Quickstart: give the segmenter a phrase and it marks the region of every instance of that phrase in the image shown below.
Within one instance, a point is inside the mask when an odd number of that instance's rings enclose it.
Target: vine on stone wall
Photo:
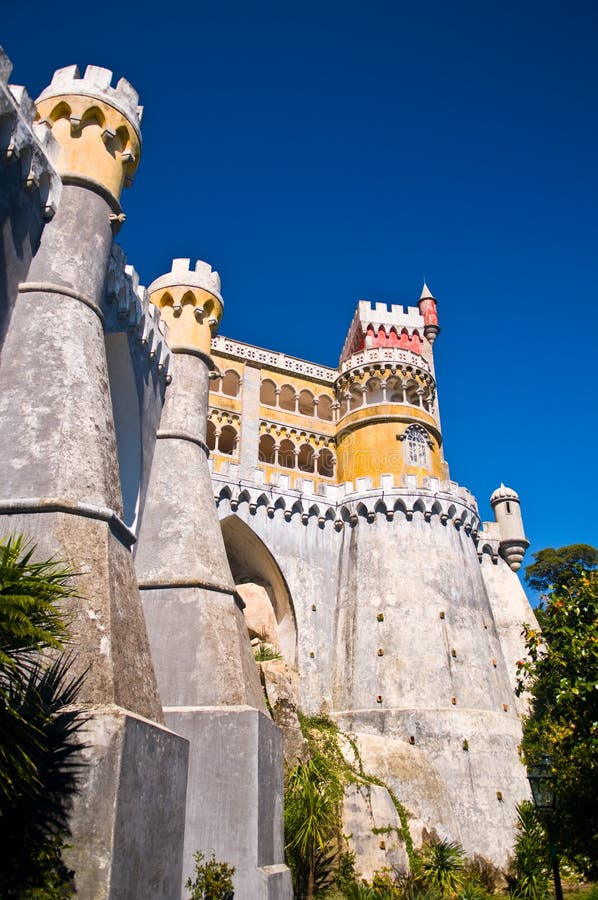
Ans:
[[[392,789],[381,779],[366,772],[355,737],[340,730],[336,724],[326,717],[308,717],[300,715],[302,732],[308,743],[310,758],[307,764],[299,764],[287,773],[285,800],[285,834],[288,863],[293,873],[296,896],[311,898],[315,890],[324,888],[332,883],[352,856],[347,847],[342,825],[343,800],[346,787],[352,785],[369,790],[373,784],[388,791],[402,826],[395,830],[398,838],[404,842],[411,866],[415,861],[415,853],[408,825],[409,814]]]
[[[384,788],[388,793],[399,817],[401,828],[399,836],[403,841],[411,865],[415,859],[413,842],[408,825],[409,813],[390,786],[382,779],[365,771],[355,736],[340,730],[336,724],[326,717],[317,717],[311,718],[301,717],[302,729],[310,747],[310,752],[326,752],[338,767],[344,787],[350,784],[367,788],[372,785]],[[353,759],[352,763],[347,759],[347,755],[342,748],[342,742],[349,746]]]

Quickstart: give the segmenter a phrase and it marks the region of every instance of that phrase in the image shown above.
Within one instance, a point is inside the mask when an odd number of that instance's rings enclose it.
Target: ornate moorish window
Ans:
[[[426,431],[421,425],[411,425],[406,430],[403,436],[404,446],[404,456],[406,464],[412,466],[429,467],[429,453],[430,441]]]

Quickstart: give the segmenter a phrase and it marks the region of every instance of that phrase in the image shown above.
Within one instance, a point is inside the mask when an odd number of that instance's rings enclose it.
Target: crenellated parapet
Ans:
[[[266,366],[270,369],[287,375],[304,377],[322,384],[332,384],[336,379],[339,372],[335,369],[292,356],[283,352],[272,351],[253,345],[234,340],[221,335],[217,335],[212,338],[211,349],[221,355],[228,358],[243,360],[253,364]]]
[[[220,292],[221,288],[220,276],[208,263],[198,260],[193,270],[188,259],[181,258],[173,260],[171,271],[156,279],[149,287],[150,300],[160,311],[169,328],[169,344],[173,352],[199,352],[209,358],[212,338],[216,332],[223,313],[224,303]]]
[[[147,289],[139,283],[139,275],[133,266],[127,265],[125,253],[120,246],[113,244],[111,251],[107,276],[105,301],[106,329],[107,333],[127,332],[130,337],[136,338],[140,347],[154,363],[159,374],[169,382],[170,352],[167,340],[167,325],[162,321],[159,309],[151,303]]]
[[[237,512],[242,505],[246,504],[250,515],[255,515],[263,506],[269,518],[279,517],[289,523],[296,517],[304,524],[323,528],[329,526],[337,530],[370,524],[381,518],[389,522],[400,517],[411,523],[419,514],[427,523],[436,517],[442,525],[451,525],[476,540],[480,524],[476,500],[470,492],[456,483],[430,478],[419,488],[414,478],[406,475],[402,484],[395,484],[393,475],[383,476],[382,489],[374,488],[370,478],[361,478],[356,481],[338,484],[320,484],[316,492],[313,480],[305,478],[300,485],[290,488],[288,476],[279,475],[267,483],[263,480],[264,472],[256,470],[253,482],[235,478],[235,467],[231,463],[226,474],[212,474],[216,502],[219,507],[229,507],[232,512]]]
[[[395,346],[377,347],[363,348],[345,357],[339,367],[339,371],[341,375],[357,369],[367,369],[380,366],[406,368],[427,374],[431,374],[431,367],[429,362],[419,354],[409,349]]]
[[[361,300],[358,305],[340,356],[340,364],[356,353],[364,349],[383,348],[400,348],[422,354],[425,324],[425,320],[418,307],[414,307]]]
[[[138,94],[128,81],[122,78],[112,87],[113,74],[111,70],[89,65],[82,77],[76,64],[56,71],[49,86],[43,90],[36,102],[38,118],[51,129],[60,147],[57,168],[64,182],[83,183],[88,187],[94,187],[110,197],[117,216],[121,215],[118,203],[123,186],[130,186],[142,151],[140,126],[143,109],[138,103]]]
[[[47,126],[34,121],[36,113],[35,106],[24,87],[9,84],[8,80],[12,71],[12,64],[0,47],[0,158],[4,164],[18,163],[20,180],[23,190],[30,192],[36,191],[43,219],[50,220],[55,213],[60,197],[62,184],[55,167],[59,151],[59,147]]]

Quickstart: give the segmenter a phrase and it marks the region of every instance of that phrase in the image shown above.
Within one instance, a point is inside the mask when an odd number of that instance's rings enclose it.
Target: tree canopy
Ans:
[[[560,808],[555,823],[556,838],[561,850],[593,875],[598,874],[598,692],[598,573],[595,569],[598,551],[584,544],[555,550],[540,551],[536,556],[537,562],[528,568],[528,582],[550,586],[541,603],[542,631],[532,626],[524,626],[528,658],[519,662],[519,692],[528,691],[531,697],[530,711],[524,722],[523,754],[526,765],[537,763],[544,752],[553,758]]]
[[[583,544],[575,544],[556,549],[552,548],[546,548],[533,554],[535,561],[525,568],[525,579],[531,588],[538,591],[546,591],[553,587],[564,586],[574,581],[581,575],[598,567],[598,550],[591,545]]]

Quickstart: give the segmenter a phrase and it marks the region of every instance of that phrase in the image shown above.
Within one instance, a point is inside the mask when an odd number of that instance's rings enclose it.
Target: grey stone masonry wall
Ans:
[[[170,368],[171,355],[167,343],[167,327],[160,317],[160,312],[150,301],[147,289],[139,284],[139,276],[134,268],[127,264],[123,249],[113,243],[110,256],[103,309],[104,313],[110,384],[123,497],[125,521],[138,534],[143,512],[166,386],[171,379]]]
[[[539,627],[533,610],[517,576],[501,557],[495,557],[494,562],[486,551],[480,558],[480,569],[486,588],[500,642],[501,650],[513,691],[515,690],[517,677],[517,662],[525,658],[526,650],[522,625],[526,623],[535,627]],[[518,697],[514,695],[514,704],[521,714],[526,714],[528,701],[525,695]],[[485,533],[481,532],[481,538],[485,541]]]
[[[183,858],[184,815],[187,779],[188,743],[164,727],[130,714],[116,707],[108,707],[103,710],[97,708],[83,735],[89,744],[83,753],[85,765],[82,771],[80,792],[74,797],[71,821],[74,837],[65,861],[74,870],[78,897],[93,900],[108,898],[134,900],[179,900]]]
[[[509,642],[526,610],[518,580],[499,556],[484,563],[493,569],[493,579],[486,578],[478,556],[480,522],[474,497],[459,485],[430,479],[424,489],[408,476],[400,487],[383,475],[383,489],[372,490],[368,479],[360,479],[358,485],[327,486],[316,496],[304,479],[304,491],[227,478],[226,474],[212,475],[220,515],[229,535],[236,532],[225,524],[234,515],[247,524],[276,561],[291,598],[295,615],[302,710],[310,714],[328,713],[345,729],[356,733],[364,749],[366,768],[387,781],[412,814],[415,843],[421,842],[425,828],[462,843],[469,854],[479,853],[503,866],[512,847],[516,804],[528,794],[525,773],[518,756],[521,727],[513,691],[512,652]]]
[[[189,791],[183,874],[184,879],[193,872],[193,854],[201,849],[207,857],[213,852],[217,858],[235,866],[234,887],[236,900],[290,900],[292,893],[291,874],[284,864],[282,815],[283,794],[282,739],[280,729],[263,713],[246,706],[195,709],[173,708],[166,711],[168,725],[189,737],[190,745]]]

